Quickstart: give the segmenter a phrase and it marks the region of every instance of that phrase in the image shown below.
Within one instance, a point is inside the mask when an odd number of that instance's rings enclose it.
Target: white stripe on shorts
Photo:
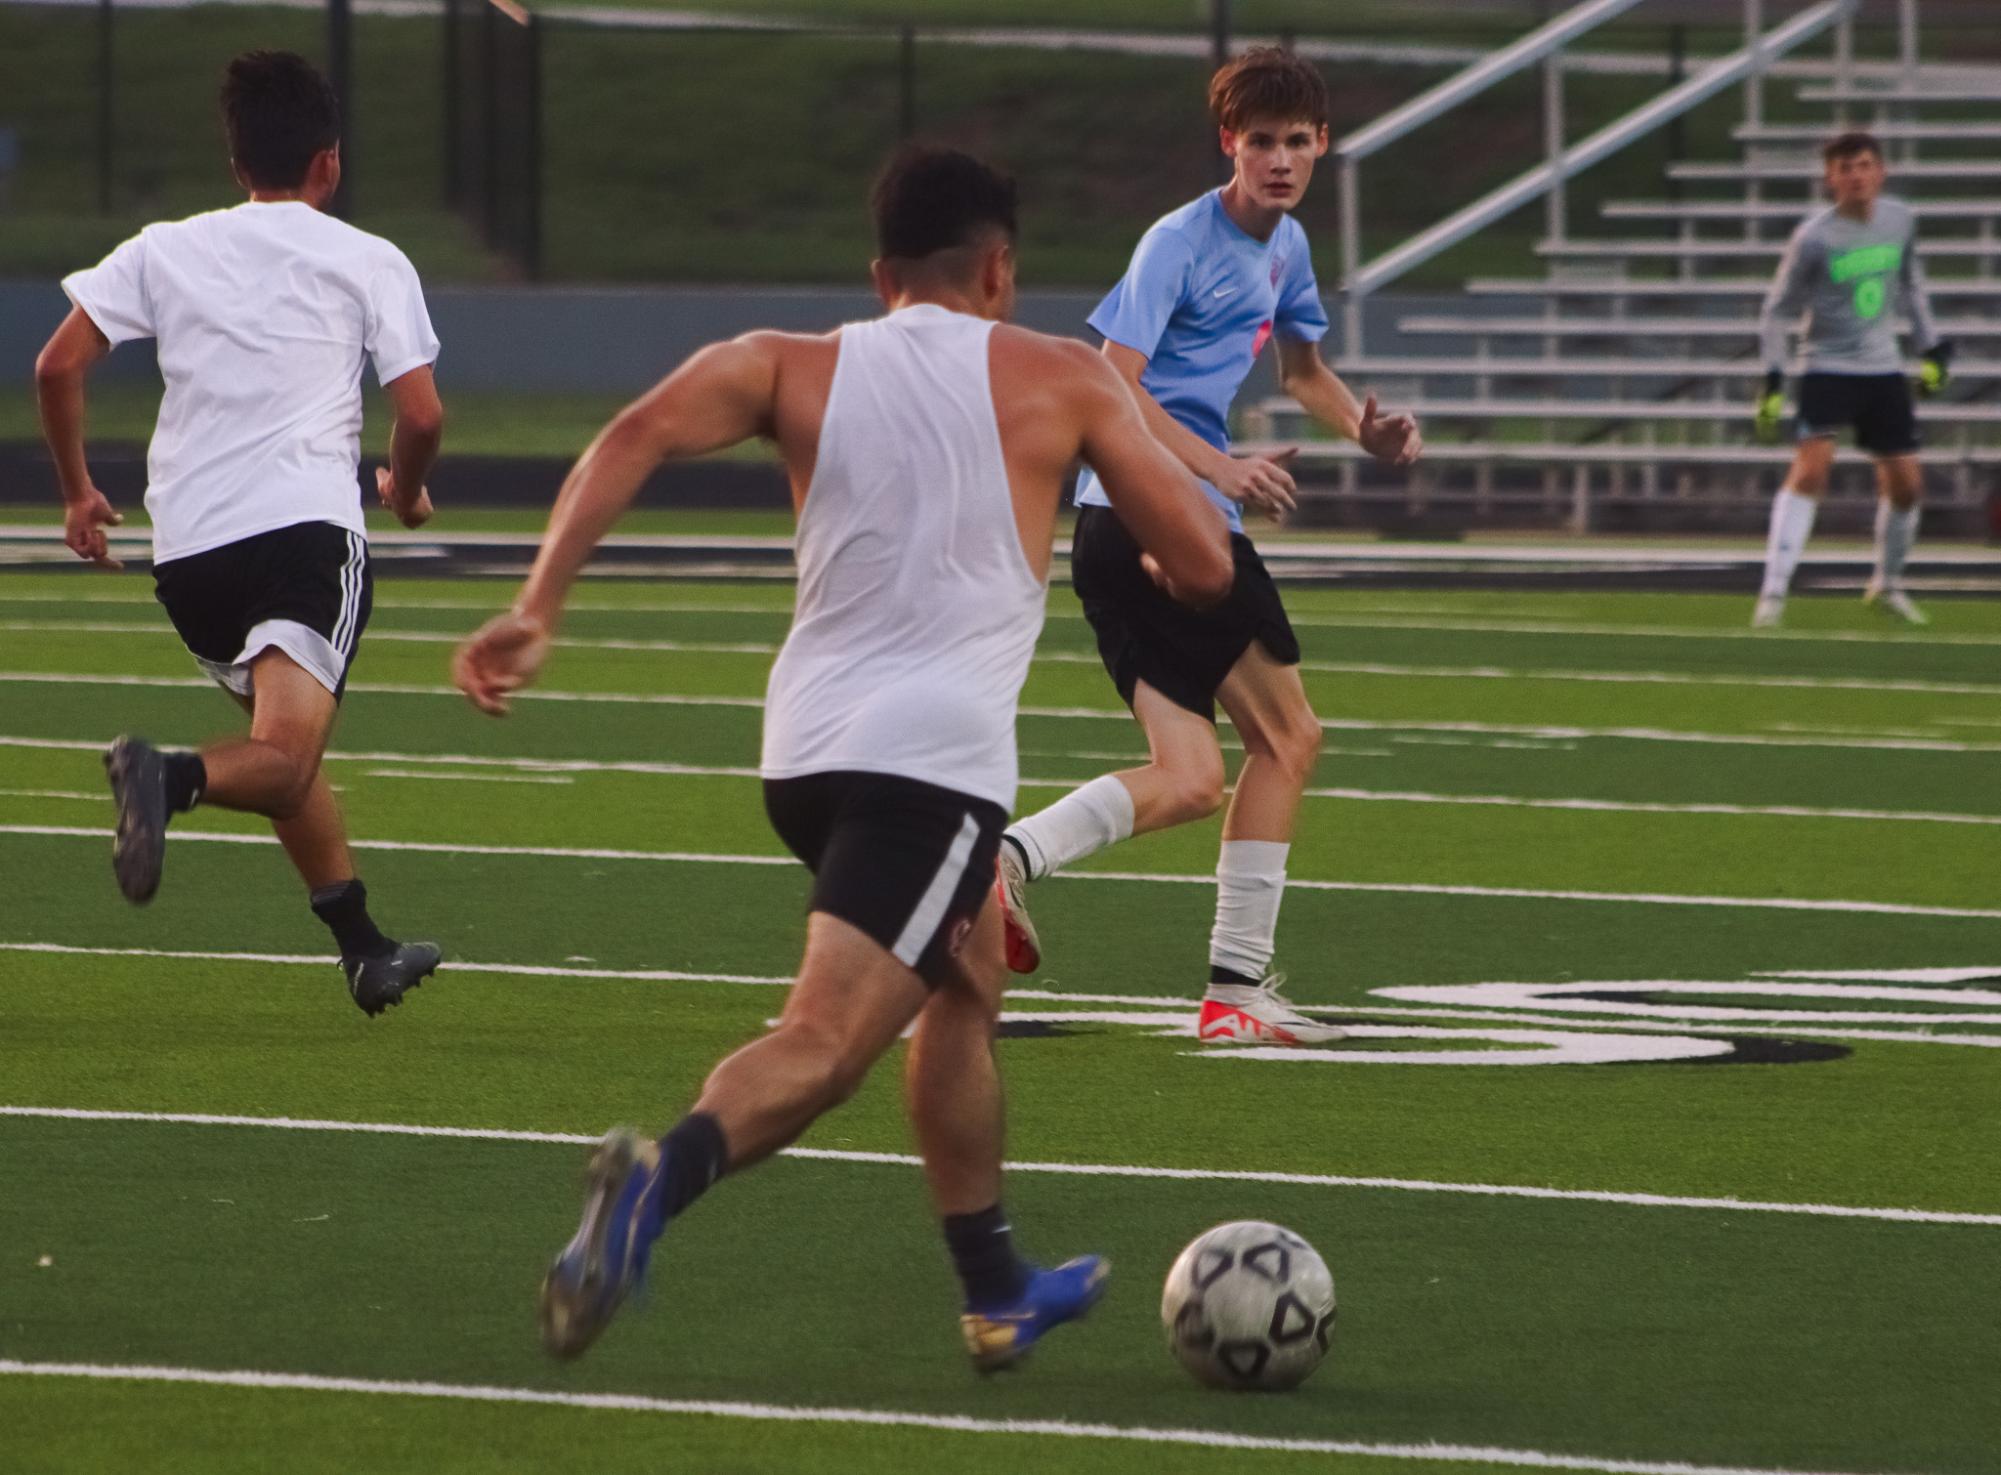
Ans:
[[[366,547],[359,535],[348,529],[349,554],[342,571],[342,610],[334,630],[332,642],[344,662],[351,658],[363,584],[362,571]]]
[[[914,968],[941,923],[965,873],[973,848],[979,837],[979,826],[972,814],[967,814],[943,861],[892,949],[893,955],[908,967]]]

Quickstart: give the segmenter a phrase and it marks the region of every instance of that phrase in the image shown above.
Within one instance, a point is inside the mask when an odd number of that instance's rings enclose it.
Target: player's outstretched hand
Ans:
[[[123,571],[123,562],[110,554],[105,528],[123,524],[123,517],[95,487],[91,485],[83,497],[66,502],[64,537],[66,545],[80,557],[110,571]]]
[[[397,489],[392,473],[386,468],[378,467],[376,474],[376,482],[381,505],[395,516],[406,528],[414,530],[426,524],[435,513],[427,488],[420,487],[414,498],[404,498]]]
[[[490,620],[457,648],[453,662],[453,679],[478,709],[495,716],[507,715],[512,694],[534,681],[551,647],[550,629],[539,621],[511,610]]]
[[[1296,486],[1290,468],[1298,453],[1297,446],[1268,455],[1253,455],[1229,459],[1227,467],[1214,483],[1220,492],[1234,502],[1256,509],[1276,523],[1296,508]]]
[[[1399,468],[1408,467],[1420,458],[1424,446],[1417,420],[1410,414],[1398,414],[1385,417],[1379,416],[1377,398],[1372,394],[1366,399],[1356,441],[1364,451],[1383,463]]]

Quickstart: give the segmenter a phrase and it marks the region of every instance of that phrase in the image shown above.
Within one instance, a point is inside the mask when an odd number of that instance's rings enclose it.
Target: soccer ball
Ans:
[[[1302,1237],[1280,1226],[1255,1220],[1222,1224],[1200,1235],[1183,1250],[1166,1277],[1161,1314],[1170,1350],[1191,1374],[1207,1385],[1238,1390],[1281,1390],[1296,1387],[1320,1364],[1330,1347],[1336,1314],[1335,1284],[1323,1259]]]

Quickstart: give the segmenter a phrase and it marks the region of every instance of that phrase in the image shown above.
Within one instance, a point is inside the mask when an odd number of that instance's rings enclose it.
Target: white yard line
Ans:
[[[448,965],[452,971],[521,976],[652,982],[690,982],[762,987],[790,987],[793,976],[751,975],[654,969],[628,970],[570,966],[476,962],[452,959]],[[252,963],[289,966],[334,967],[332,955],[99,947],[40,942],[0,942],[0,951],[38,954]]]
[[[1987,648],[2001,646],[2001,634],[1931,630],[1761,630],[1690,625],[1617,624],[1586,621],[1559,615],[1512,615],[1487,618],[1454,606],[1360,604],[1338,612],[1288,611],[1292,625],[1301,628],[1566,636],[1592,638],[1751,642],[1769,645],[1852,645]],[[584,600],[565,606],[570,612],[611,615],[717,615],[791,619],[793,606],[723,601],[663,602],[659,601],[613,602]],[[504,601],[384,597],[373,602],[377,611],[493,613]],[[11,604],[100,604],[154,610],[151,598],[0,594],[0,609]],[[1067,602],[1049,608],[1045,618],[1052,623],[1083,622],[1086,616]],[[165,630],[164,624],[124,626],[131,630]],[[46,628],[84,628],[50,623]]]
[[[1622,1475],[1831,1475],[1827,1472],[1718,1466],[1557,1453],[1530,1449],[1441,1444],[1394,1444],[1235,1434],[1212,1429],[1144,1427],[1054,1420],[1002,1419],[885,1410],[705,1400],[674,1400],[634,1394],[568,1392],[493,1385],[363,1379],[308,1374],[135,1365],[35,1362],[0,1358],[0,1375],[203,1385],[247,1389],[318,1392],[576,1408],[612,1412],[691,1416],[771,1423],[910,1428],[943,1433],[1092,1440],[1225,1450],[1349,1456]]]
[[[1890,678],[1802,676],[1761,673],[1690,672],[1482,666],[1446,666],[1306,660],[1298,668],[1309,673],[1401,679],[1548,681],[1571,683],[1770,688],[2001,697],[2001,684]],[[778,645],[758,642],[705,642],[567,637],[560,644],[573,649],[686,654],[776,655]],[[153,623],[0,621],[0,629],[18,632],[124,633],[173,637],[172,628]],[[371,630],[367,640],[452,645],[466,638],[463,632]],[[1101,657],[1090,651],[1040,651],[1034,658],[1037,664],[1098,666]]]
[[[373,768],[365,771],[363,777],[418,780],[456,781],[540,785],[570,785],[574,783],[573,776],[558,774],[539,775],[531,774],[473,773],[443,772],[390,768]]]
[[[1005,1169],[1012,1173],[1195,1182],[1243,1182],[1314,1188],[1349,1188],[1562,1202],[1587,1202],[1632,1207],[1774,1214],[1939,1225],[2001,1227],[2001,1214],[1870,1206],[1860,1206],[1506,1184],[1457,1182],[1370,1176],[1095,1163],[1009,1162]],[[572,1145],[592,1144],[598,1137],[583,1134],[348,1121],[328,1119],[14,1105],[0,1105],[0,1117],[372,1134]],[[798,1159],[855,1165],[919,1167],[922,1159],[912,1154],[792,1147],[781,1154]]]
[[[1571,1030],[1827,1038],[2001,1049],[2001,1034],[1939,1034],[1929,1022],[1919,1029],[1877,1029],[1831,1028],[1812,1019],[1791,1020],[1780,1026],[1730,1019],[1682,1017],[1668,1007],[1658,1011],[1666,1022],[1623,1014],[1605,1019],[1494,1008],[1417,1007],[1385,1002],[1373,996],[1350,1004],[1309,1005],[1310,1013],[1345,1017],[1439,1019],[1479,1023],[1511,1023]],[[604,981],[700,983],[758,987],[790,987],[792,977],[463,961],[455,958],[445,964],[449,972]],[[334,960],[325,955],[103,947],[40,942],[0,942],[0,952],[135,959],[246,963],[270,966],[329,967]],[[1193,1009],[1193,998],[1009,987],[1008,1003],[1099,1004],[1126,1008]],[[1929,980],[1949,974],[1947,981],[1997,976],[1992,969],[1915,970]],[[1069,1018],[1068,1010],[1028,1011],[1036,1018]],[[1877,979],[1884,976],[1874,972],[1856,976]],[[2000,1013],[1991,1022],[2001,1026]]]
[[[1332,787],[1306,789],[1304,797],[1332,801],[1688,816],[1751,817],[1897,824],[1914,823],[2001,827],[2001,815],[1934,811],[1911,811],[1783,805],[1744,805],[1724,803],[1606,800],[1568,796],[1464,795],[1416,791]],[[518,767],[531,771],[518,773],[459,773],[390,768],[366,769],[364,777],[559,785],[571,784],[573,773],[613,773],[675,778],[757,778],[758,769],[741,766],[673,764],[636,761],[553,760],[506,760],[454,755],[421,755],[397,753],[349,754],[327,753],[327,761],[387,762],[416,765]],[[103,800],[106,793],[0,788],[0,797]],[[1023,788],[1066,789],[1076,786],[1077,779],[1024,777],[1020,781]],[[1091,753],[1022,755],[1139,762],[1124,755]],[[0,739],[0,746],[26,745],[33,740]],[[561,767],[562,773],[534,771]],[[1389,756],[1366,749],[1366,756]],[[97,745],[75,744],[93,750]]]
[[[1322,716],[1321,724],[1327,731],[1402,734],[1391,741],[1418,741],[1407,734],[1528,739],[1536,746],[1598,740],[1718,746],[1964,754],[2001,754],[2001,741],[1972,742],[1954,738],[1848,737],[1769,732],[1733,733],[1655,727],[1554,725],[1445,720],[1384,720]],[[673,693],[589,693],[532,689],[517,693],[518,699],[537,702],[763,709],[762,697],[704,696]],[[0,671],[0,683],[211,690],[213,683],[201,677]],[[1122,708],[1023,706],[1018,709],[1021,718],[1130,722],[1130,714]],[[456,688],[445,685],[350,683],[349,692],[465,699]],[[2001,725],[1999,717],[1991,724],[1964,719],[1941,719],[1956,725]],[[15,739],[12,745],[29,745],[42,740]]]
[[[1627,893],[1568,889],[1287,878],[1288,890],[1370,894],[1433,896],[1924,917],[2001,921],[2001,909],[1955,907],[1862,900],[1753,897],[1667,893]],[[789,867],[798,863],[784,856],[647,850],[604,847],[561,847],[370,839],[352,839],[352,848],[371,851],[608,860],[678,864]],[[1059,873],[1058,880],[1215,886],[1214,875],[1078,870]],[[0,826],[0,834],[100,840],[112,837],[110,828],[9,824]],[[175,830],[170,837],[177,843],[218,843],[236,845],[277,845],[275,835]]]

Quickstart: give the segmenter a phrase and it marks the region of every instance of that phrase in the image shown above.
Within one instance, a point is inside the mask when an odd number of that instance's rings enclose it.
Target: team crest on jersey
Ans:
[[[1270,271],[1270,285],[1276,289],[1287,265],[1286,258],[1274,254]]]

